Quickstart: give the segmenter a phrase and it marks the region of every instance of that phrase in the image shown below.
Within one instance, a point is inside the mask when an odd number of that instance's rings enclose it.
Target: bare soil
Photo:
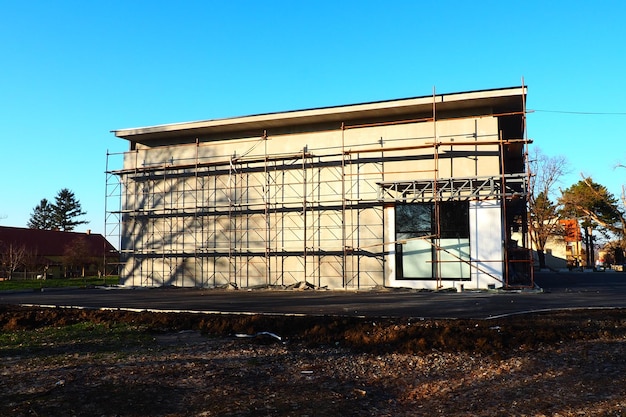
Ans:
[[[31,332],[81,323],[109,326],[127,324],[144,338],[112,344],[90,336],[88,331],[78,339],[52,343],[41,348],[3,349],[0,377],[0,415],[15,416],[340,416],[487,416],[506,415],[529,416],[626,416],[626,309],[566,311],[510,317],[493,320],[425,320],[405,318],[294,317],[253,315],[219,315],[35,308],[0,306],[0,328],[3,333]]]

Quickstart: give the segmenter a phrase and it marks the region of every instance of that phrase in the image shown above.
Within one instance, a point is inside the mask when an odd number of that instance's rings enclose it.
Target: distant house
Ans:
[[[0,279],[19,278],[31,279],[36,278],[51,278],[74,277],[85,275],[109,274],[117,271],[104,269],[105,264],[111,265],[116,263],[119,257],[118,251],[100,234],[69,232],[0,226]]]

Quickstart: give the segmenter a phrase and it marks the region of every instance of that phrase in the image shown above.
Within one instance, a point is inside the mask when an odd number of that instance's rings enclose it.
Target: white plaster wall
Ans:
[[[304,195],[309,204],[337,205],[341,203],[343,191],[348,199],[372,201],[378,197],[379,181],[408,181],[435,178],[435,163],[432,157],[435,131],[438,141],[452,143],[440,148],[439,177],[489,175],[499,175],[497,146],[475,146],[474,141],[497,140],[497,119],[492,116],[475,119],[441,120],[435,126],[430,122],[274,135],[269,129],[267,140],[257,137],[244,137],[218,141],[153,147],[137,144],[137,150],[125,156],[124,168],[216,162],[222,162],[227,170],[231,156],[255,158],[300,153],[305,149],[315,157],[307,162],[324,161],[328,166],[302,169],[302,160],[293,159],[294,168],[268,174],[279,178],[280,187],[267,179],[266,173],[258,171],[247,176],[246,204],[265,205],[265,188],[269,182],[270,199],[280,198],[282,206],[301,207]],[[345,218],[341,219],[341,210],[321,210],[304,214],[294,211],[270,218],[272,249],[300,252],[304,245],[330,251],[342,250],[343,222],[345,220],[346,245],[357,247],[371,247],[371,252],[380,252],[383,243],[394,238],[393,208],[385,208],[386,221],[383,227],[382,208],[347,211]],[[379,257],[349,256],[345,260],[335,255],[312,257],[291,256],[273,258],[270,276],[265,276],[265,269],[259,266],[259,257],[241,257],[237,262],[252,262],[244,277],[236,277],[238,281],[256,285],[268,283],[291,284],[305,279],[332,288],[384,285],[435,289],[437,281],[395,281],[395,249],[393,244],[386,242],[385,270]],[[135,225],[128,239],[134,242],[132,249],[193,253],[197,249],[226,249],[241,246],[257,250],[266,247],[265,220],[255,215],[246,219],[249,230],[241,244],[232,241],[234,234],[224,216],[205,217],[202,235],[191,223],[172,220],[166,227],[155,221],[151,229]],[[173,208],[193,210],[196,206],[227,207],[229,199],[235,201],[244,198],[241,189],[228,191],[235,176],[221,175],[213,177],[201,177],[196,184],[190,178],[149,183],[152,188],[144,192],[147,183],[139,183],[128,193],[125,207],[161,210]],[[179,259],[171,259],[172,265],[143,260],[141,268],[130,268],[143,276],[132,281],[135,286],[149,280],[187,284],[193,282],[222,284],[233,277],[232,266],[224,256],[203,260],[203,267],[179,265]],[[345,164],[345,183],[342,184],[341,156],[342,144],[349,151],[372,149],[377,151],[350,155],[354,164]],[[484,253],[496,253],[481,243],[476,250],[476,259],[484,259]],[[187,271],[184,277],[169,277],[169,271]],[[476,286],[486,284],[485,277],[475,273]],[[382,164],[376,159],[383,155],[398,158]],[[494,151],[493,155],[474,156],[476,150]],[[391,151],[395,147],[423,146],[415,149]],[[417,156],[417,160],[405,161],[406,156]],[[194,195],[194,188],[202,189],[202,194]],[[451,281],[443,281],[446,286],[459,284]],[[200,248],[191,248],[191,242],[196,242]],[[489,232],[493,232],[495,225],[488,225]],[[477,221],[488,215],[476,215]]]
[[[470,247],[472,263],[471,276],[471,282],[465,284],[465,288],[475,288],[484,289],[493,284],[496,288],[502,287],[503,272],[502,268],[503,248],[502,216],[500,203],[496,201],[471,201],[470,206]]]

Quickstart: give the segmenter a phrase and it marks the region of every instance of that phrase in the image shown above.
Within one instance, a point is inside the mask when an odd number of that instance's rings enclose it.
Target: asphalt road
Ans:
[[[467,291],[458,293],[442,292],[420,292],[399,290],[346,292],[342,291],[331,291],[207,290],[178,288],[144,289],[58,289],[39,292],[0,292],[0,304],[27,305],[145,310],[210,312],[215,313],[334,315],[378,317],[469,318],[483,319],[513,314],[555,309],[598,308],[626,308],[626,273],[606,272],[581,272],[537,273],[534,279],[542,291],[515,291],[481,292]]]

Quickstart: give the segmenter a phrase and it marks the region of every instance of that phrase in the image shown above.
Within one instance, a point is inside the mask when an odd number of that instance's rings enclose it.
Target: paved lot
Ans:
[[[0,304],[18,304],[96,308],[150,309],[155,310],[239,313],[381,316],[439,318],[486,318],[549,309],[626,307],[626,273],[606,272],[583,272],[537,273],[535,279],[543,291],[501,292],[477,292],[447,293],[419,292],[398,290],[349,292],[339,291],[271,291],[172,289],[81,289],[47,290],[43,292],[28,292],[0,293]]]

